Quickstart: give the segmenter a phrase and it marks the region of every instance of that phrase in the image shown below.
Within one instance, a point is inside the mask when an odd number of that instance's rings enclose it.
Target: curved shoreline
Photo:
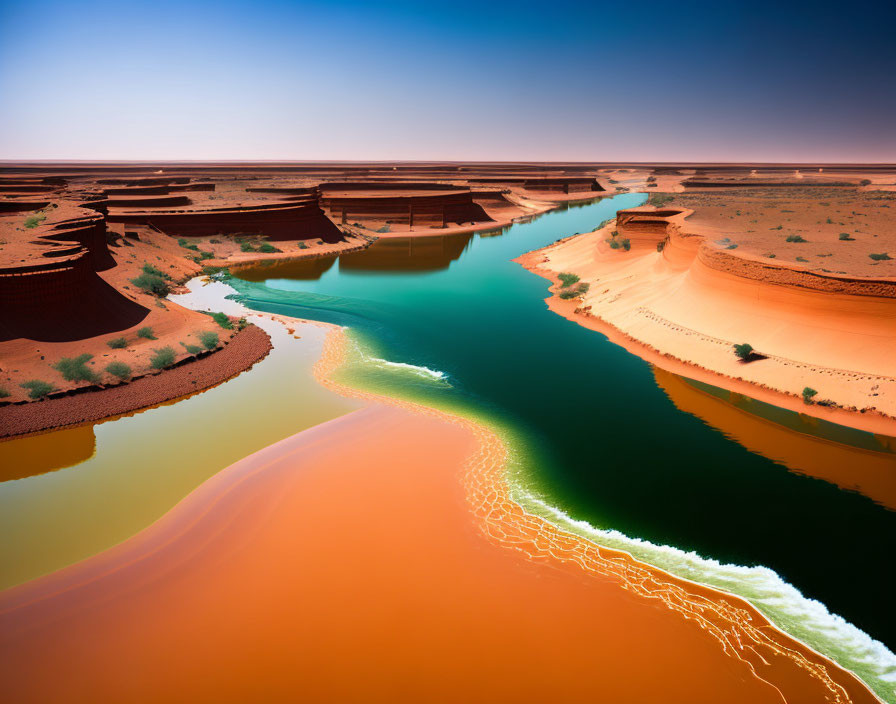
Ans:
[[[23,404],[11,404],[0,408],[0,439],[8,439],[95,422],[132,412],[213,387],[243,372],[265,357],[272,348],[270,337],[257,326],[250,325],[236,334],[225,346],[206,356],[196,358],[158,373],[143,376],[121,385]]]
[[[602,230],[564,238],[553,244],[518,257],[515,261],[529,271],[549,281],[550,296],[544,300],[551,311],[586,328],[600,332],[611,341],[648,362],[668,371],[746,395],[792,411],[873,433],[896,435],[896,418],[876,409],[861,409],[805,403],[798,394],[777,388],[767,383],[733,376],[659,348],[638,338],[604,317],[577,297],[569,300],[563,300],[557,295],[560,289],[559,273],[566,268],[546,265],[550,254],[560,248],[585,245],[602,247],[602,237],[608,233],[609,227]],[[698,330],[686,328],[677,323],[663,319],[644,306],[642,317],[651,319],[669,329],[679,329],[681,334],[690,338],[706,338],[708,344],[731,346]],[[889,384],[894,380],[889,377],[835,369],[782,358],[786,366],[797,367],[853,377],[878,378]],[[611,303],[620,297],[619,288],[613,288],[617,282],[613,281],[608,284],[592,284],[592,290],[600,288],[611,294],[617,290]],[[694,239],[700,252],[704,240],[702,236],[684,233],[676,236],[677,240]],[[636,275],[632,274],[620,280],[624,285]],[[633,260],[620,257],[620,266]],[[720,276],[735,276],[729,272],[719,271]],[[568,270],[575,272],[575,266],[569,266]],[[585,280],[594,279],[586,275]]]
[[[336,380],[334,376],[345,361],[347,336],[344,328],[335,327],[327,337],[321,357],[314,369],[315,376],[321,384],[338,393],[367,401],[396,406],[465,427],[477,437],[478,452],[464,469],[462,478],[468,503],[486,537],[502,547],[523,553],[528,560],[554,562],[575,566],[590,576],[608,577],[641,598],[657,600],[686,619],[695,621],[728,652],[749,668],[753,676],[775,688],[759,672],[777,658],[782,658],[822,684],[827,691],[826,702],[852,702],[854,694],[869,701],[879,701],[871,689],[855,675],[812,648],[789,635],[765,617],[757,608],[741,597],[685,579],[637,560],[625,551],[604,547],[573,533],[566,532],[544,518],[530,513],[513,499],[505,476],[507,449],[502,439],[488,427],[464,417],[410,401],[354,388]]]

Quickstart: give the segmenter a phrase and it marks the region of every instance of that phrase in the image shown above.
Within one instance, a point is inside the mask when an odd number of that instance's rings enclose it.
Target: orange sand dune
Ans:
[[[759,266],[751,257],[741,257],[707,244],[702,235],[680,230],[681,217],[664,232],[650,233],[643,229],[634,232],[630,253],[606,245],[612,227],[565,240],[519,259],[523,265],[554,280],[559,272],[576,272],[591,288],[576,304],[558,302],[551,307],[589,327],[609,326],[623,335],[620,344],[661,367],[693,377],[703,370],[716,377],[705,380],[718,386],[745,381],[758,397],[765,390],[776,392],[770,402],[874,432],[896,435],[896,303],[893,280],[827,277],[766,264],[762,277],[753,270]],[[748,342],[766,358],[743,365],[733,353],[733,343]],[[830,400],[842,408],[803,405],[799,395],[806,386],[818,391],[817,400]],[[660,252],[643,244],[651,237],[664,246]]]
[[[8,698],[18,701],[339,701],[690,702],[875,701],[856,679],[771,627],[742,601],[678,580],[559,530],[514,505],[503,480],[504,446],[490,430],[462,419],[402,402],[371,406],[282,441],[239,462],[212,478],[153,526],[119,546],[84,562],[0,594],[0,654]],[[331,335],[318,371],[335,388],[330,373],[341,363],[343,339]]]

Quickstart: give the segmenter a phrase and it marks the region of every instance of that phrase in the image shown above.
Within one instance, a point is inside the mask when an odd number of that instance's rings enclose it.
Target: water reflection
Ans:
[[[0,481],[9,481],[37,475],[76,465],[89,460],[95,454],[96,444],[93,423],[82,426],[0,442]]]
[[[282,278],[298,280],[314,280],[318,279],[331,268],[336,260],[335,256],[289,260],[269,260],[242,266],[232,264],[230,268],[233,274],[245,280],[255,282],[262,282],[271,278]]]
[[[783,409],[746,396],[682,377],[655,367],[653,371],[657,383],[679,409],[696,416],[753,452],[763,455],[795,472],[827,481],[843,489],[858,492],[889,509],[896,510],[896,438],[868,433]]]

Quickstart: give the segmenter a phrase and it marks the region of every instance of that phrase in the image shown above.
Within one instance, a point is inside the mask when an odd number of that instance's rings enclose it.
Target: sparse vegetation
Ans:
[[[813,403],[812,399],[816,396],[818,392],[810,387],[807,386],[803,389],[801,394],[804,403],[809,404]]]
[[[877,261],[889,260],[892,259],[887,252],[883,253],[871,253],[868,255],[872,260]]]
[[[808,259],[798,256],[796,257],[796,261],[806,263],[809,261]]]
[[[389,225],[387,224],[382,227],[376,230],[377,233],[388,233],[391,231]]]
[[[747,361],[753,356],[754,348],[750,344],[746,343],[742,343],[740,344],[736,344],[733,346],[736,356],[743,361]]]
[[[6,398],[10,396],[10,392],[4,387],[0,387],[0,398]]]
[[[193,251],[197,251],[199,249],[197,245],[189,242],[188,240],[182,238],[178,240],[178,245],[182,247]]]
[[[212,313],[212,317],[219,326],[225,329],[232,329],[233,325],[230,319],[225,313],[221,312]]]
[[[204,350],[199,346],[181,342],[181,344],[189,354],[194,355],[200,354]]]
[[[860,185],[863,186],[867,186],[871,184],[872,183],[870,179],[863,179],[860,181]]]
[[[559,295],[560,298],[566,300],[578,297],[584,294],[590,289],[590,284],[581,281],[578,285],[562,290]]]
[[[28,396],[32,399],[38,399],[46,396],[56,390],[54,386],[51,384],[41,380],[30,380],[22,383],[20,386],[28,391]]]
[[[130,366],[123,362],[115,361],[110,363],[106,366],[105,371],[123,381],[129,380],[133,374]]]
[[[251,243],[245,241],[241,243],[240,248],[242,252],[254,252],[255,250]]]
[[[27,217],[24,222],[24,227],[28,229],[32,229],[34,228],[46,219],[47,215],[44,211],[39,211]]]
[[[219,342],[219,338],[218,334],[212,331],[202,331],[198,336],[201,343],[208,351],[216,348]]]
[[[147,326],[138,329],[136,333],[138,337],[153,340],[157,339],[151,327]]]
[[[671,194],[664,194],[656,193],[650,195],[648,199],[648,204],[659,207],[674,200],[675,196]]]
[[[851,237],[849,233],[843,232],[839,234],[838,239],[841,241],[854,241],[855,238]]]
[[[96,382],[99,378],[95,371],[88,367],[86,363],[94,357],[88,353],[84,353],[74,358],[63,358],[57,363],[53,367],[62,374],[63,378],[68,381],[81,381]]]
[[[308,248],[308,245],[304,242],[299,242],[298,244],[298,248],[303,250]]]
[[[115,349],[122,349],[127,347],[127,341],[124,337],[112,338],[114,339],[107,340],[107,344],[110,348]]]
[[[144,272],[137,277],[130,280],[133,284],[146,293],[157,296],[161,298],[166,296],[169,292],[169,287],[166,281],[160,276]]]
[[[267,242],[265,242],[260,245],[256,251],[263,253],[277,253],[283,251]]]
[[[803,243],[808,241],[799,235],[789,235],[785,241],[789,243]]]
[[[561,287],[564,288],[576,283],[581,279],[578,275],[571,273],[560,273],[558,277],[562,283]]]
[[[163,369],[170,366],[174,363],[176,357],[175,352],[171,347],[165,347],[160,349],[156,349],[155,352],[150,359],[150,366],[155,369]]]
[[[144,263],[142,267],[142,272],[149,275],[165,279],[169,281],[171,277],[156,267],[148,263]]]

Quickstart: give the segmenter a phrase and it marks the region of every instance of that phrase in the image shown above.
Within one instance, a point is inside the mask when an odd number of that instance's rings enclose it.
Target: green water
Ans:
[[[386,376],[393,389],[434,404],[465,408],[505,429],[512,441],[518,497],[527,507],[603,543],[615,545],[674,572],[745,595],[788,630],[859,673],[885,696],[896,660],[881,643],[896,644],[893,596],[896,514],[863,495],[793,472],[740,446],[695,417],[677,410],[656,384],[649,365],[595,333],[551,313],[544,304],[548,283],[511,261],[514,257],[569,235],[590,230],[621,208],[642,204],[644,195],[629,194],[551,213],[493,236],[442,237],[427,241],[384,240],[365,251],[333,259],[256,268],[231,281],[245,305],[260,310],[345,324],[353,330],[371,379]],[[867,433],[857,441],[888,451]],[[395,368],[377,359],[415,366]],[[440,380],[425,370],[444,374]]]

